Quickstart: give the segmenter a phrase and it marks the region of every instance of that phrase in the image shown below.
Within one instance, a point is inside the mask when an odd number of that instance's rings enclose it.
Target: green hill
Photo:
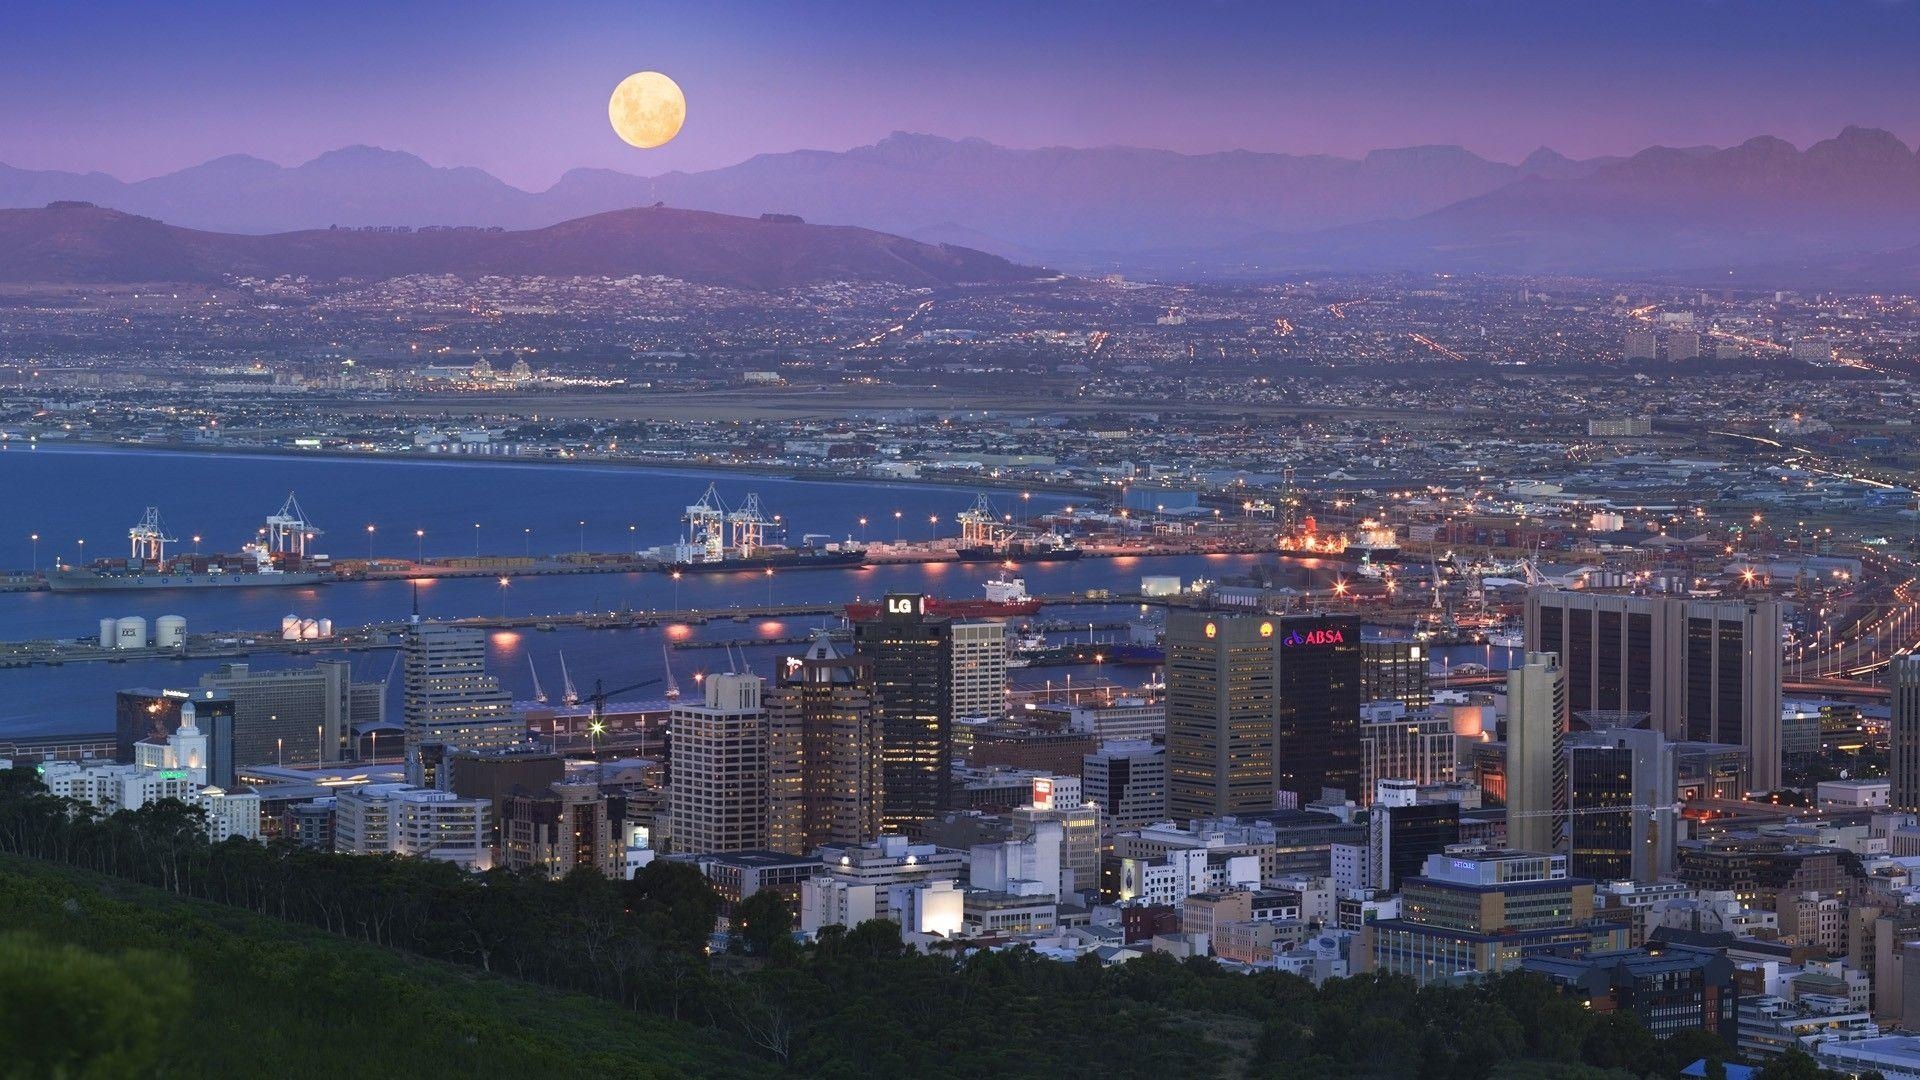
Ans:
[[[0,856],[0,1056],[0,1077],[338,1077],[342,1076],[593,1077],[767,1076],[773,1069],[693,1026],[631,1012],[596,998],[566,994],[328,935],[227,907],[175,897],[155,889],[25,859]]]

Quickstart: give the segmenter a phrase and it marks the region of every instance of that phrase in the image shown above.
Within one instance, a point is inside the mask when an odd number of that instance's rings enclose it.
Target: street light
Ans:
[[[773,583],[774,571],[772,567],[766,567],[765,572],[768,588],[768,605],[770,609],[773,605]]]
[[[480,555],[480,534],[481,526],[478,522],[473,525],[475,541],[475,553],[476,557]]]
[[[371,564],[374,558],[374,553],[373,549],[376,526],[370,523],[365,526],[367,537],[368,560]]]
[[[579,551],[584,554],[586,550],[584,539],[584,526],[587,523],[583,520],[578,521],[580,541],[579,547]]]
[[[530,557],[531,551],[531,527],[524,527],[523,532],[525,554]]]
[[[900,542],[901,536],[901,530],[902,512],[897,510],[892,513],[896,523],[896,544]]]
[[[29,535],[32,546],[32,569],[37,572],[38,563],[37,550],[40,537],[39,533],[33,533]]]
[[[673,591],[674,601],[673,608],[676,612],[680,610],[679,595],[679,584],[682,576],[682,572],[676,568],[671,574],[674,592]]]
[[[510,584],[510,578],[503,576],[498,579],[498,584],[500,589],[501,607],[501,618],[504,620],[506,616],[506,606],[507,590]]]
[[[424,563],[424,529],[416,528],[417,552],[416,564]]]

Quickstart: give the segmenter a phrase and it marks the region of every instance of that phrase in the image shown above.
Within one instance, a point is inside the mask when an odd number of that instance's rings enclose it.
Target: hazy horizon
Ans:
[[[1630,154],[1649,146],[1732,145],[1764,133],[1804,146],[1856,123],[1920,141],[1920,71],[1907,61],[1920,37],[1920,7],[1906,3],[1623,3],[1587,6],[1494,2],[1448,7],[1384,0],[1328,8],[1219,3],[1185,11],[1149,4],[898,6],[861,2],[798,10],[755,5],[591,4],[534,12],[507,5],[336,5],[326,10],[260,11],[231,1],[165,12],[120,2],[20,12],[0,50],[0,94],[36,105],[0,113],[0,161],[19,168],[100,171],[133,182],[237,153],[293,165],[340,146],[373,145],[410,152],[438,166],[475,166],[526,190],[543,190],[571,167],[607,168],[643,176],[723,167],[765,153],[867,146],[895,130],[984,139],[1009,148],[1131,146],[1193,154],[1234,150],[1355,157],[1374,149],[1449,143],[1509,163],[1544,145],[1575,158]],[[667,72],[685,88],[690,108],[682,135],[658,151],[633,151],[607,131],[604,99],[621,76],[646,68]]]

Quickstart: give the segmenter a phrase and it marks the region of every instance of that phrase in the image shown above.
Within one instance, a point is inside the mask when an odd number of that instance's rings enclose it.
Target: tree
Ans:
[[[1801,1050],[1794,1048],[1766,1063],[1758,1074],[1758,1080],[1822,1080],[1822,1071],[1812,1057]]]
[[[760,956],[770,955],[777,941],[790,935],[793,925],[792,915],[784,898],[770,889],[760,889],[736,905],[731,921],[733,930],[750,954]]]
[[[625,884],[626,911],[663,942],[676,944],[692,949],[702,948],[713,933],[720,900],[698,869],[685,863],[656,858]]]
[[[104,956],[73,945],[55,945],[33,934],[14,933],[0,936],[0,1068],[7,1077],[117,1077],[143,1074],[160,1055],[165,1037],[185,1013],[191,998],[191,986],[185,964],[147,951],[130,951],[118,956]]]

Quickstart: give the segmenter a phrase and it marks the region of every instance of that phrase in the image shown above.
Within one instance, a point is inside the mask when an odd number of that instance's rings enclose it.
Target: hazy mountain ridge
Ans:
[[[521,232],[471,228],[407,231],[328,229],[269,234],[236,234],[196,230],[85,203],[64,202],[37,209],[0,210],[0,283],[107,284],[154,282],[213,282],[232,276],[381,279],[414,273],[617,276],[658,274],[697,282],[766,289],[837,280],[884,281],[916,286],[1032,279],[1044,272],[967,248],[934,245],[864,229],[748,219],[699,211],[649,208],[618,210]]]
[[[474,168],[437,168],[406,153],[351,146],[290,169],[238,155],[130,185],[98,173],[34,172],[0,167],[0,205],[41,205],[55,198],[83,199],[189,226],[241,233],[370,224],[473,224],[532,229],[609,210],[656,204],[752,217],[771,210],[938,242],[955,242],[1027,263],[1168,273],[1269,275],[1310,271],[1437,270],[1466,272],[1717,273],[1748,266],[1786,267],[1847,258],[1858,273],[1885,272],[1896,286],[1913,279],[1908,260],[1859,258],[1920,243],[1920,156],[1886,131],[1850,127],[1803,150],[1766,135],[1729,147],[1651,147],[1629,157],[1574,160],[1542,147],[1517,164],[1494,162],[1452,145],[1377,150],[1359,158],[1232,151],[1195,155],[1130,147],[1009,149],[980,140],[900,133],[852,150],[768,153],[725,168],[644,178],[606,169],[575,169],[543,192],[524,192]]]

